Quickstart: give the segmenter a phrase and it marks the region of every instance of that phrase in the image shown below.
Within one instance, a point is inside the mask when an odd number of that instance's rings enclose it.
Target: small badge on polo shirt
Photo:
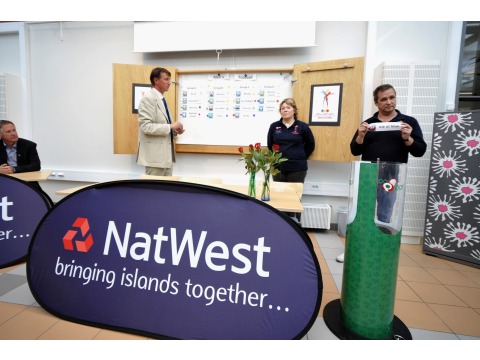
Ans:
[[[298,129],[298,127],[300,126],[296,125],[295,124],[294,131],[291,133],[296,135],[299,134]]]

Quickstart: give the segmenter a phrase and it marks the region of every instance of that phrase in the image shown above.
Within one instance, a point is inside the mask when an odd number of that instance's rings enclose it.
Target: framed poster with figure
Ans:
[[[309,125],[325,126],[340,126],[342,94],[343,85],[341,82],[336,84],[327,84],[311,85],[310,114]]]

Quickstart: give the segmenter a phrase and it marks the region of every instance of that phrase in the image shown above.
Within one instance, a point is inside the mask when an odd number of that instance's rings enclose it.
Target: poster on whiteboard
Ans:
[[[184,75],[180,78],[178,90],[178,121],[182,122],[186,131],[177,138],[177,144],[233,146],[243,146],[259,142],[266,147],[267,132],[271,123],[280,119],[279,106],[282,100],[292,96],[291,73],[282,73],[237,73],[199,74]]]

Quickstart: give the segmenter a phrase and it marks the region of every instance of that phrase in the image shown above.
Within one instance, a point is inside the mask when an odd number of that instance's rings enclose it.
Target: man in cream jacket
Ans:
[[[175,161],[174,138],[177,134],[181,134],[184,132],[183,125],[179,122],[173,122],[171,118],[163,95],[169,88],[171,84],[171,74],[167,69],[158,67],[152,70],[150,77],[152,89],[143,96],[139,103],[138,109],[139,119],[139,130],[138,134],[139,140],[137,156],[137,164],[145,166],[145,172],[150,175],[171,176],[173,164]]]

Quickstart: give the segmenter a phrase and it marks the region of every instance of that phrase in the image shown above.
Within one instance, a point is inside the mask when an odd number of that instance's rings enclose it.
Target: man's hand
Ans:
[[[183,128],[183,124],[179,122],[174,122],[176,123],[171,124],[171,130],[176,134],[182,134],[185,130]]]
[[[3,174],[12,174],[14,173],[14,169],[13,167],[8,165],[9,164],[2,164],[0,167],[0,173]]]
[[[358,135],[356,141],[358,144],[362,144],[365,136],[367,132],[368,128],[368,123],[366,122],[362,122],[359,126],[358,131]]]
[[[402,137],[404,141],[409,141],[412,130],[411,126],[408,124],[402,121],[400,121],[402,125],[401,134],[402,132]]]

